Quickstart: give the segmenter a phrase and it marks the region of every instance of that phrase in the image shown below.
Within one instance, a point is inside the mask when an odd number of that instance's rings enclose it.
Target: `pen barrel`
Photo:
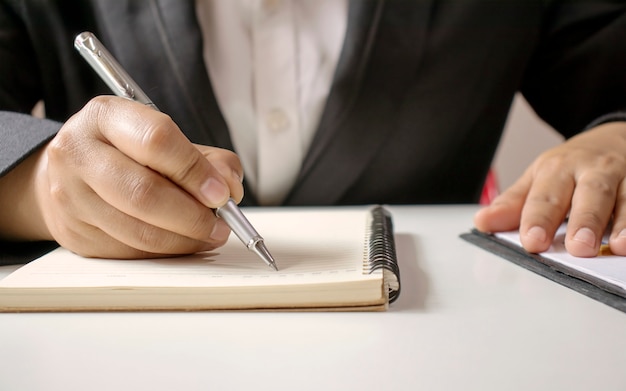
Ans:
[[[156,106],[111,54],[93,34],[89,32],[84,32],[76,36],[74,42],[74,46],[85,60],[96,72],[112,91],[118,96],[127,98],[152,107],[156,110],[159,110]]]
[[[216,209],[216,215],[225,221],[236,235],[249,249],[255,245],[259,241],[263,239],[254,228],[240,210],[233,199],[231,199],[223,206]]]
[[[86,61],[118,96],[124,97],[147,105],[158,111],[156,106],[141,89],[95,36],[89,32],[83,32],[75,37],[74,46]],[[263,239],[257,232],[240,210],[232,197],[226,204],[215,211],[216,215],[223,219],[248,249],[256,253],[269,265],[277,270],[275,263],[263,243]]]

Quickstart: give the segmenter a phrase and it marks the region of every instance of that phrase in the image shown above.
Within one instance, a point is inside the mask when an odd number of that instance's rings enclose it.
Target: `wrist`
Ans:
[[[36,188],[38,179],[41,175],[41,160],[45,158],[44,147],[31,155],[0,179],[0,204],[3,210],[0,214],[0,238],[23,241],[42,240],[53,240],[43,220],[41,210],[39,206]]]

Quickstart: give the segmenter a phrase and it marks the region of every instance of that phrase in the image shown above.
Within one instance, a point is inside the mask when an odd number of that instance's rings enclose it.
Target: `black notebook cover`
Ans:
[[[570,268],[540,255],[527,252],[521,247],[490,234],[483,233],[475,229],[469,232],[461,234],[461,238],[490,252],[567,287],[621,311],[626,313],[626,298],[624,291],[603,280]]]

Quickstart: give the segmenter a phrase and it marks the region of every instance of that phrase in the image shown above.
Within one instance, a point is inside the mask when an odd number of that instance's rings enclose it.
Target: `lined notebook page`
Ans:
[[[249,286],[302,284],[378,278],[379,270],[370,275],[364,260],[369,211],[342,209],[331,211],[319,211],[303,210],[296,213],[282,213],[269,210],[256,210],[246,211],[246,216],[264,238],[280,270],[276,273],[266,265],[253,253],[247,250],[235,235],[231,234],[228,243],[223,247],[215,251],[174,258],[143,260],[110,260],[82,258],[64,249],[60,248],[21,268],[0,282],[0,286],[42,287],[79,287],[90,286],[115,287],[148,286],[170,287],[185,286]]]
[[[539,254],[542,256],[567,267],[600,279],[612,284],[617,287],[626,292],[626,258],[619,256],[612,255],[608,250],[608,234],[604,235],[602,248],[600,253],[597,257],[587,258],[575,257],[569,254],[565,248],[564,241],[566,230],[566,226],[564,223],[557,231],[553,244],[548,251]],[[511,232],[495,233],[496,236],[522,247],[518,231]]]

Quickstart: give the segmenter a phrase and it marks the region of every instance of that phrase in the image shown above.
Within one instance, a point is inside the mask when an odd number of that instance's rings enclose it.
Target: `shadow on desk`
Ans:
[[[390,306],[390,311],[418,310],[422,310],[426,308],[426,302],[429,291],[429,281],[427,275],[420,267],[420,259],[418,256],[418,246],[417,239],[414,235],[408,234],[396,234],[395,238],[396,252],[400,270],[401,288],[401,293],[397,301]]]

